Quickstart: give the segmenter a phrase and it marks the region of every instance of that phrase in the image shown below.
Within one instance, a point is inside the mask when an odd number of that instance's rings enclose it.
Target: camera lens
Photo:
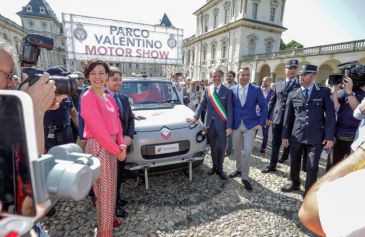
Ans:
[[[65,94],[73,98],[77,98],[78,96],[77,91],[78,87],[77,86],[76,80],[75,78],[67,77],[55,76],[51,76],[49,79],[54,81],[55,82],[56,90],[55,94]]]

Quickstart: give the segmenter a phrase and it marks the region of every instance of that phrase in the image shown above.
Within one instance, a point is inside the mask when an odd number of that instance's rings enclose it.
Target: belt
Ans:
[[[50,125],[46,127],[49,129],[61,129],[71,126],[71,124],[64,124],[62,125]]]
[[[336,140],[349,142],[353,142],[354,138],[353,140],[353,137],[344,136],[336,135]]]

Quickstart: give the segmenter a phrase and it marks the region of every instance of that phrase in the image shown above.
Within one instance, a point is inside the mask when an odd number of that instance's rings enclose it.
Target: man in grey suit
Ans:
[[[205,125],[208,131],[208,137],[211,148],[211,153],[213,165],[212,169],[208,173],[209,175],[218,174],[220,178],[225,180],[228,178],[223,171],[223,163],[225,154],[226,142],[226,137],[232,134],[232,122],[233,118],[232,105],[232,91],[222,85],[223,71],[215,67],[210,73],[210,77],[212,81],[212,85],[207,87],[194,115],[192,118],[187,118],[187,122],[195,123],[201,115],[202,111],[206,109],[205,121]]]
[[[253,189],[249,180],[249,172],[250,166],[249,162],[253,147],[254,147],[255,137],[257,130],[265,125],[267,113],[267,103],[260,87],[250,83],[250,70],[247,66],[238,71],[238,76],[239,84],[230,88],[233,94],[233,136],[234,150],[233,155],[236,161],[236,165],[237,169],[234,173],[230,174],[230,178],[241,176],[241,180],[244,185],[246,190],[251,191]],[[257,114],[257,105],[260,109],[260,115]]]

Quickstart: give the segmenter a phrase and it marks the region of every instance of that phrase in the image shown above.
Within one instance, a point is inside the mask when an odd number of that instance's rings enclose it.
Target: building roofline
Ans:
[[[287,30],[287,28],[273,24],[268,23],[254,20],[245,18],[242,18],[238,20],[230,23],[226,25],[222,26],[211,31],[195,37],[194,39],[193,37],[194,35],[184,39],[183,41],[183,45],[190,45],[198,41],[213,37],[221,33],[225,32],[229,30],[235,29],[241,26],[248,27],[254,27],[257,29],[263,28],[270,29],[273,31],[282,32],[286,30]],[[185,39],[186,41],[187,39],[191,39],[191,41],[189,42],[184,43]]]
[[[0,21],[3,21],[13,27],[22,32],[24,32],[25,35],[27,33],[27,29],[26,29],[20,25],[19,25],[15,22],[8,18],[7,18],[0,14]]]
[[[194,12],[193,13],[194,15],[198,15],[200,13],[198,12],[202,12],[203,9],[206,8],[208,9],[215,4],[215,3],[221,1],[219,0],[211,0],[207,2],[205,3],[207,4],[205,4],[197,10]]]

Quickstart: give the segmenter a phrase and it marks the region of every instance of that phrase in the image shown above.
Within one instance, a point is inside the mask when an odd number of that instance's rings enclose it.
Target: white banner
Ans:
[[[106,19],[83,16],[68,14],[63,13],[63,21],[64,31],[67,38],[68,59],[82,60],[99,59],[107,61],[120,62],[165,64],[182,65],[182,53],[183,31],[182,29],[135,23]]]

